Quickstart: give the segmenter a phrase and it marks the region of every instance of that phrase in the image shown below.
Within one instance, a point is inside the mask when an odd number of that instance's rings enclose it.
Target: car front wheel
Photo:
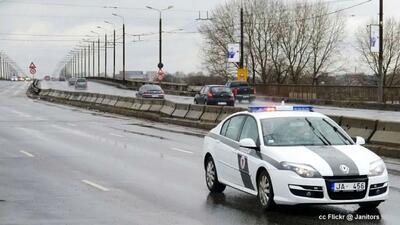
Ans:
[[[273,190],[271,180],[269,175],[266,170],[262,170],[259,175],[257,179],[258,193],[258,200],[260,207],[264,210],[268,210],[272,209],[275,205],[274,201],[273,200]]]
[[[213,193],[221,193],[225,190],[226,186],[218,181],[218,178],[216,168],[213,160],[212,157],[208,157],[206,161],[206,166],[205,170],[206,182],[208,189]]]

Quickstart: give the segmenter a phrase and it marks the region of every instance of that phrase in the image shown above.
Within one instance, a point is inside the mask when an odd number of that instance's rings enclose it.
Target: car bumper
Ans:
[[[212,98],[214,99],[208,99],[207,102],[208,105],[220,105],[225,106],[223,105],[233,106],[234,104],[234,100],[224,99]]]
[[[157,94],[153,95],[149,94],[150,95],[145,94],[147,95],[142,95],[137,97],[148,98],[163,99],[164,99],[164,95],[161,95]]]
[[[288,205],[305,204],[351,204],[375,201],[384,201],[388,199],[389,189],[387,172],[380,176],[366,177],[367,183],[365,194],[360,192],[358,193],[341,193],[337,194],[330,191],[327,187],[328,186],[327,182],[328,178],[303,178],[291,171],[276,170],[270,172],[274,193],[274,201],[278,204]],[[383,184],[382,188],[377,188],[381,190],[376,193],[376,188],[373,187],[378,184]],[[317,191],[317,187],[321,189]],[[337,195],[341,195],[338,199]],[[312,194],[307,194],[308,191]],[[387,189],[384,189],[385,185]],[[306,186],[306,189],[302,188]]]
[[[247,94],[241,95],[243,94],[239,94],[235,96],[235,99],[238,100],[247,100],[252,101],[256,99],[256,96],[253,94]]]

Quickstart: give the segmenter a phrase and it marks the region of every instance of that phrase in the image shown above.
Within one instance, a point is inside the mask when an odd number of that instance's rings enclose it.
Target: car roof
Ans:
[[[317,112],[303,111],[284,111],[264,112],[254,112],[242,111],[244,112],[239,112],[233,115],[235,115],[242,114],[255,116],[254,117],[258,120],[260,120],[270,118],[292,117],[313,117],[328,118],[325,115]]]

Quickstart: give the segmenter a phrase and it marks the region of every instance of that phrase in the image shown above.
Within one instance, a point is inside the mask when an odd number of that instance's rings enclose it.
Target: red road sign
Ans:
[[[160,69],[157,73],[158,77],[157,77],[160,82],[163,78],[164,76],[164,73],[162,69]]]
[[[34,63],[32,61],[29,67],[31,69],[36,69],[36,67]],[[35,70],[35,72],[36,72],[36,71]]]
[[[30,72],[33,76],[36,72],[36,69],[32,68],[31,67]]]

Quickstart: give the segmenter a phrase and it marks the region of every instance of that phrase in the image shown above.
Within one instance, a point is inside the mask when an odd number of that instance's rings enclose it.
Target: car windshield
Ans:
[[[315,145],[319,146],[326,145],[348,145],[353,144],[352,140],[348,138],[346,134],[342,133],[339,127],[325,118],[315,117],[282,117],[278,118],[270,118],[261,120],[264,142],[265,146],[304,146]]]
[[[211,91],[214,93],[218,94],[223,93],[231,93],[231,90],[228,88],[224,86],[214,86],[216,87],[211,87]]]
[[[148,85],[144,87],[144,90],[153,91],[157,91],[162,90],[160,86],[156,85]]]
[[[77,81],[75,82],[80,83],[86,83],[86,79],[77,79]]]
[[[248,86],[250,85],[246,82],[232,82],[230,86],[233,87],[239,87]]]

